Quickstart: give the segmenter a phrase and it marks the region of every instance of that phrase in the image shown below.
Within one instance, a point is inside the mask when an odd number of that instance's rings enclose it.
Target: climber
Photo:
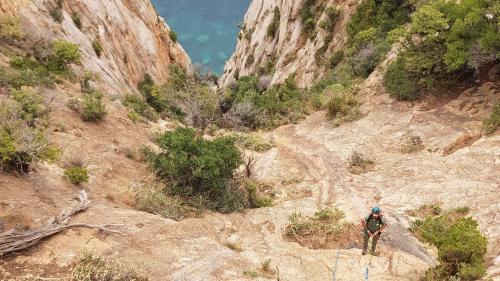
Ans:
[[[378,207],[374,207],[369,215],[365,218],[360,221],[363,227],[363,248],[362,255],[366,255],[368,246],[369,239],[372,238],[372,245],[370,253],[372,255],[376,255],[375,252],[376,246],[379,239],[382,231],[386,226],[385,222],[381,213],[381,209]]]

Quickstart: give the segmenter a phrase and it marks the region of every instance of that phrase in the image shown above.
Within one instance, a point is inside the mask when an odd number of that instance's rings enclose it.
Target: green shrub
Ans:
[[[252,53],[250,54],[249,54],[245,62],[245,67],[249,67],[252,66],[255,61],[255,58],[253,53]]]
[[[250,179],[246,179],[242,182],[245,188],[248,193],[249,207],[252,208],[259,208],[268,207],[272,206],[273,202],[272,198],[271,198],[267,196],[260,195],[259,192],[260,183]]]
[[[81,29],[82,27],[82,23],[80,15],[78,13],[74,12],[71,17],[75,25],[78,29]]]
[[[316,25],[315,17],[313,9],[313,5],[315,4],[316,0],[305,0],[302,5],[300,12],[300,15],[305,33],[309,38],[313,39],[316,35],[315,29]]]
[[[38,161],[53,161],[59,156],[60,152],[57,148],[46,140],[43,131],[31,126],[27,121],[20,117],[21,109],[15,104],[4,102],[0,102],[0,169],[5,171],[16,170],[23,172],[29,172],[31,164]]]
[[[435,217],[429,217],[424,220],[413,223],[412,230],[423,240],[434,245],[438,248],[438,256],[441,264],[433,268],[429,269],[426,273],[425,280],[450,280],[451,277],[460,278],[460,280],[476,280],[481,278],[485,273],[484,257],[487,249],[487,239],[479,232],[477,222],[469,217],[462,217],[454,218],[446,215]]]
[[[136,197],[136,208],[141,211],[160,215],[164,217],[176,220],[180,220],[184,218],[189,210],[185,207],[183,202],[176,197],[168,196],[165,190],[156,185],[151,188],[141,191]]]
[[[74,166],[66,169],[64,172],[65,177],[72,183],[77,185],[88,181],[89,177],[87,169],[83,167],[78,166]]]
[[[209,208],[225,212],[233,211],[240,196],[231,185],[234,173],[242,162],[240,151],[236,147],[232,138],[220,138],[210,141],[196,135],[194,129],[179,128],[174,131],[164,133],[157,137],[156,143],[161,149],[160,153],[149,152],[147,157],[153,169],[160,178],[168,181],[172,185],[169,190],[172,194],[190,197],[201,197],[209,200]]]
[[[3,14],[0,14],[0,38],[2,38],[8,40],[20,40],[24,39],[25,35],[25,34],[22,29],[21,23],[20,22],[17,18]]]
[[[333,33],[333,29],[339,17],[341,11],[339,7],[335,6],[328,6],[325,11],[326,15],[326,19],[321,22],[320,23],[320,27]]]
[[[99,42],[101,41],[95,40],[92,42],[92,46],[95,52],[98,57],[101,57],[102,51],[103,53],[103,48],[101,43]]]
[[[50,16],[52,17],[55,22],[61,23],[63,18],[62,11],[60,8],[54,8],[49,11]]]
[[[82,120],[89,122],[94,122],[102,120],[107,113],[104,103],[102,101],[103,94],[100,92],[95,90],[84,94],[83,102],[81,109]]]
[[[333,94],[326,106],[327,111],[327,115],[329,118],[334,120],[336,125],[340,125],[341,123],[346,122],[357,120],[361,117],[361,113],[359,109],[359,104],[354,95],[341,89],[340,91],[330,88],[333,92]]]
[[[498,50],[500,46],[500,33],[498,33],[498,18],[489,18],[485,16],[481,16],[489,13],[496,8],[494,3],[489,1],[483,2],[479,1],[453,2],[435,1],[417,7],[416,12],[412,15],[408,38],[415,38],[419,40],[405,40],[403,51],[398,55],[404,58],[395,62],[391,65],[398,64],[392,68],[393,72],[388,75],[393,75],[388,91],[397,98],[404,99],[415,99],[424,90],[438,86],[452,86],[462,82],[468,78],[473,77],[473,73],[489,63],[498,60]],[[402,60],[407,62],[401,65]]]
[[[172,30],[169,31],[169,36],[170,38],[174,43],[177,42],[178,38],[178,36],[176,32]]]
[[[37,86],[48,87],[52,87],[54,83],[54,75],[47,68],[47,67],[36,60],[30,57],[16,56],[9,62],[13,70],[5,73],[6,77],[6,84],[12,88],[19,89],[24,86],[32,87]]]
[[[88,253],[81,256],[75,267],[71,273],[70,280],[77,281],[146,281],[149,279],[138,274],[133,270],[129,268],[127,269],[109,265],[101,258]]]
[[[68,102],[68,107],[80,113],[82,120],[89,122],[95,122],[99,121],[103,119],[107,113],[104,103],[102,101],[103,93],[92,89],[89,91],[84,93],[83,100],[80,100],[76,98],[70,99]]]
[[[332,55],[332,56],[329,61],[329,67],[333,69],[334,68],[343,60],[344,56],[344,52],[341,50],[337,51]]]
[[[404,57],[400,56],[394,63],[390,64],[384,76],[384,86],[387,90],[392,98],[399,100],[407,100],[412,101],[418,99],[420,95],[418,86],[415,80],[411,78],[411,73],[406,71],[406,60]]]
[[[51,43],[51,47],[50,54],[48,57],[47,66],[49,70],[55,73],[60,74],[69,71],[69,65],[79,63],[81,58],[80,50],[78,45],[62,40],[56,40]]]
[[[48,109],[45,105],[45,99],[42,93],[35,91],[33,88],[23,87],[21,89],[11,91],[12,97],[17,103],[20,107],[20,117],[24,119],[30,126],[34,126],[37,119],[46,118],[48,115]]]
[[[259,152],[264,152],[269,150],[274,147],[274,143],[271,141],[267,139],[261,134],[257,132],[253,132],[251,133],[243,133],[235,134],[236,143],[242,146],[243,148]]]
[[[149,120],[154,121],[158,120],[158,115],[154,110],[154,109],[149,106],[147,102],[140,97],[135,95],[126,95],[125,98],[124,102],[125,106],[129,107],[132,111],[145,118]]]
[[[273,18],[271,22],[267,28],[267,36],[274,38],[279,28],[281,16],[281,14],[278,6],[276,6],[273,11]]]
[[[494,107],[490,115],[483,123],[483,124],[486,134],[490,134],[496,131],[500,125],[500,102],[497,102]]]

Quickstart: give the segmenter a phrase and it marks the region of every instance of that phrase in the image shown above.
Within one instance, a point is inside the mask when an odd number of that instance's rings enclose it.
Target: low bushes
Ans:
[[[419,5],[411,17],[411,22],[407,33],[404,37],[413,39],[402,41],[403,47],[397,60],[390,65],[384,79],[384,83],[389,93],[395,98],[401,100],[416,100],[425,91],[438,86],[453,86],[468,80],[482,67],[499,59],[498,52],[500,39],[498,31],[498,17],[483,16],[490,13],[494,8],[493,2],[470,1],[466,3],[456,2],[435,1],[423,5]]]
[[[438,250],[438,258],[441,263],[437,266],[427,270],[424,280],[434,281],[445,280],[469,280],[477,280],[484,276],[486,270],[484,262],[484,258],[487,248],[487,239],[479,232],[477,222],[473,219],[469,217],[463,217],[467,214],[461,209],[457,209],[450,212],[442,212],[432,213],[422,220],[416,220],[412,225],[411,230],[421,239],[436,246]]]
[[[0,13],[0,38],[7,40],[19,40],[24,39],[25,35],[25,34],[22,29],[20,21],[17,18]]]
[[[326,106],[327,112],[327,116],[334,121],[334,125],[338,126],[339,125],[345,122],[353,121],[359,119],[362,115],[359,109],[359,104],[352,93],[347,91],[343,91],[343,88],[339,89],[333,89],[332,90],[333,94]],[[339,85],[334,85],[334,88],[337,86]]]
[[[176,32],[172,30],[169,31],[169,36],[171,40],[175,43],[177,42],[178,38],[178,36]]]
[[[92,42],[92,46],[95,52],[98,57],[101,57],[101,55],[103,51],[103,49],[102,45],[99,40],[95,40]]]
[[[278,31],[280,23],[281,15],[279,8],[279,7],[276,6],[273,11],[273,18],[271,22],[267,28],[267,36],[274,38],[276,35]]]
[[[140,115],[137,117],[143,117],[147,119],[152,121],[156,121],[158,119],[158,115],[156,111],[152,108],[149,105],[144,99],[139,96],[133,95],[126,95],[124,101],[124,105],[130,108],[131,110],[130,114],[131,113],[137,113],[133,116]]]
[[[286,227],[284,236],[289,240],[298,242],[300,245],[315,249],[324,248],[331,248],[348,247],[354,244],[359,244],[357,232],[360,232],[354,224],[341,221],[346,215],[340,210],[336,208],[332,209],[323,209],[318,211],[311,217],[305,217],[300,214],[294,213],[289,218],[289,223]]]
[[[137,210],[160,215],[164,217],[176,220],[180,220],[186,217],[190,210],[185,204],[182,200],[177,197],[173,196],[169,196],[164,188],[160,184],[156,184],[146,189],[142,190],[137,194],[135,200]]]
[[[79,166],[73,166],[68,168],[64,171],[64,173],[65,177],[72,183],[77,185],[88,181],[89,177],[87,169],[83,167]]]
[[[497,102],[494,107],[489,117],[483,122],[484,129],[486,133],[486,134],[490,134],[496,131],[500,125],[500,102]]]
[[[75,98],[71,99],[68,103],[68,106],[79,113],[80,113],[82,120],[89,122],[96,122],[102,120],[106,116],[107,112],[104,104],[102,101],[103,93],[96,90],[91,89],[90,91],[84,93],[83,100]]]
[[[223,212],[235,211],[244,207],[244,198],[240,189],[236,187],[232,181],[236,170],[242,162],[241,154],[236,147],[232,138],[224,137],[210,141],[198,136],[193,129],[179,128],[172,132],[167,132],[158,136],[156,142],[160,148],[160,152],[156,153],[150,150],[146,150],[146,156],[152,168],[160,178],[165,180],[170,184],[169,193],[186,197],[190,199],[205,200],[208,208]]]
[[[42,92],[34,90],[33,88],[27,87],[23,87],[18,90],[14,89],[11,91],[11,95],[12,99],[16,101],[19,106],[20,117],[27,122],[27,124],[34,127],[36,122],[45,121],[48,116],[49,111],[48,107],[45,103],[45,98]]]
[[[82,23],[80,15],[78,13],[74,12],[71,17],[75,25],[78,29],[81,29],[82,27]]]
[[[29,172],[32,164],[38,161],[53,161],[59,156],[60,152],[56,147],[48,142],[45,137],[43,131],[32,126],[29,122],[22,118],[23,112],[17,104],[6,101],[0,101],[0,169],[6,171],[16,170],[23,172]]]
[[[147,281],[148,278],[141,276],[131,269],[109,264],[99,257],[85,252],[80,258],[71,274],[70,280],[79,281]]]
[[[360,174],[365,173],[371,170],[375,164],[374,161],[369,158],[361,153],[355,150],[354,150],[352,154],[349,156],[348,160],[349,164],[348,169],[351,173],[359,175]]]

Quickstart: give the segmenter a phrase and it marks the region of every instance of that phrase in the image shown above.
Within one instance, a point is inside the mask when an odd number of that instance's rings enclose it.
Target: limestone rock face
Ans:
[[[82,65],[84,69],[99,73],[104,83],[115,91],[127,92],[135,90],[137,82],[147,73],[151,74],[159,83],[168,77],[168,67],[172,64],[176,64],[186,67],[190,66],[190,59],[179,43],[172,41],[169,37],[170,29],[163,19],[157,15],[154,8],[149,0],[117,0],[109,1],[87,0],[64,1],[61,10],[61,22],[56,22],[50,15],[51,10],[58,9],[55,1],[40,0],[28,1],[20,1],[0,0],[0,12],[14,16],[20,19],[24,30],[27,35],[27,47],[56,39],[63,39],[80,45],[82,53]],[[94,41],[99,42],[103,49],[101,56],[97,56],[92,45]],[[82,25],[80,30],[73,21],[72,16],[79,16]]]
[[[325,1],[320,1],[312,8],[316,24],[315,30],[316,34],[313,39],[307,35],[300,14],[304,1],[294,0],[279,0],[275,1],[253,0],[246,14],[239,37],[235,53],[226,64],[223,76],[220,81],[222,86],[228,86],[238,77],[258,73],[260,69],[265,68],[268,64],[274,66],[274,71],[272,75],[272,84],[280,83],[294,73],[298,85],[302,87],[309,86],[323,75],[325,71],[325,65],[333,53],[341,48],[346,40],[345,26],[360,1],[356,0],[338,1],[329,0]],[[340,13],[333,28],[320,28],[320,23],[327,18],[326,9],[334,5],[340,9]],[[268,26],[273,22],[275,6],[279,8],[280,14],[279,26],[274,37],[267,35]]]

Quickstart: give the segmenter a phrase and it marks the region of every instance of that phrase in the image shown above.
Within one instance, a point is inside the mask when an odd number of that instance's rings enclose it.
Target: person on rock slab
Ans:
[[[386,226],[385,221],[381,213],[381,209],[378,207],[374,207],[369,215],[361,220],[361,224],[363,227],[362,235],[363,233],[363,248],[362,255],[366,255],[367,253],[369,239],[372,238],[372,245],[370,253],[372,255],[376,255],[375,250],[382,231]]]

